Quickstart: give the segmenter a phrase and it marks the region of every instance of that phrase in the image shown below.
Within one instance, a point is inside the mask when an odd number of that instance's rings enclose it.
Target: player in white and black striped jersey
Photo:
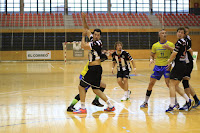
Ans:
[[[79,92],[81,103],[81,108],[78,110],[72,112],[76,114],[79,113],[87,113],[87,111],[85,107],[85,100],[86,94],[85,89],[89,84],[92,88],[93,92],[97,95],[108,104],[108,108],[104,109],[104,111],[114,111],[115,109],[115,108],[108,99],[106,95],[100,90],[100,86],[102,73],[101,61],[102,51],[102,43],[100,39],[101,37],[101,30],[99,29],[94,29],[94,31],[92,34],[90,31],[86,21],[86,14],[82,13],[82,15],[84,30],[82,34],[82,36],[81,47],[85,50],[90,50],[89,55],[89,61],[88,70],[84,77],[82,77],[82,78],[79,85]],[[85,42],[85,37],[87,36],[90,40],[90,42]]]
[[[113,74],[113,70],[116,64],[117,64],[117,81],[119,85],[125,92],[124,96],[122,97],[121,101],[125,101],[129,99],[130,98],[130,94],[131,92],[132,91],[128,90],[128,84],[129,74],[131,71],[131,67],[130,62],[131,62],[134,68],[134,72],[136,72],[136,67],[132,57],[131,56],[128,52],[123,50],[122,48],[123,46],[122,42],[119,41],[115,43],[115,47],[116,51],[112,54],[112,58],[113,64],[112,72]]]

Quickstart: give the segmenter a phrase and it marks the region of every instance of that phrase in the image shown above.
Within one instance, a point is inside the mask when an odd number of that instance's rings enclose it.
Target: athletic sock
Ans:
[[[78,101],[77,99],[73,99],[72,103],[70,105],[71,107],[75,106]]]
[[[81,102],[81,108],[84,109],[85,109],[85,102]]]
[[[112,108],[113,106],[109,100],[106,101],[106,102],[109,108]]]
[[[187,94],[184,94],[183,96],[188,103],[189,101],[189,96],[188,98]]]
[[[170,107],[174,107],[175,103],[175,97],[170,97]]]
[[[145,103],[148,103],[148,101],[152,92],[152,90],[149,91],[148,89],[146,92]]]
[[[196,93],[193,97],[195,101],[195,103],[198,103],[199,101],[198,96],[197,98]]]

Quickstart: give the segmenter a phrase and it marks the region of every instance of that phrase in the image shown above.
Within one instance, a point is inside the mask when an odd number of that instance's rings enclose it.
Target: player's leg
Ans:
[[[170,79],[168,75],[167,77],[168,73],[167,75],[165,74],[164,73],[165,81],[165,82],[168,88],[169,88],[169,83]],[[178,110],[180,107],[180,106],[177,100],[177,96],[175,94],[175,106]]]
[[[188,81],[189,78],[184,78],[184,80],[182,81],[185,92],[188,96],[189,97],[190,97],[190,93],[194,99],[195,103],[194,108],[195,108],[200,105],[200,102],[193,88],[189,83],[189,79]],[[186,105],[186,103],[181,109],[181,110],[185,110],[187,108]]]
[[[85,101],[86,93],[85,88],[89,85],[87,83],[82,80],[81,79],[80,84],[78,87],[79,89],[79,93],[81,104],[81,108],[75,111],[72,112],[76,114],[77,113],[87,113],[87,111],[85,107]]]
[[[99,107],[103,107],[104,105],[99,102],[99,96],[97,94],[95,98],[92,103],[92,104]],[[106,87],[106,84],[102,82],[100,84],[100,89],[103,93]]]
[[[117,80],[118,85],[125,91],[124,89],[124,85],[122,77],[118,77]]]
[[[196,104],[192,107],[195,108],[200,105],[200,101],[195,92],[193,87],[189,84],[190,92],[190,93],[194,99],[195,103]]]
[[[193,88],[189,83],[190,77],[191,77],[191,73],[193,69],[193,61],[189,62],[191,63],[186,64],[187,70],[186,68],[185,77],[184,77],[182,82],[186,95],[187,93],[188,97],[190,97],[190,93],[193,98],[194,98],[195,102],[194,108],[200,105],[200,102]]]
[[[157,79],[151,77],[150,80],[146,93],[145,99],[144,103],[139,107],[142,108],[147,108],[148,106],[148,101],[151,95],[153,86],[154,86],[157,80]]]
[[[103,101],[107,103],[108,107],[107,109],[104,109],[104,111],[114,111],[115,109],[115,108],[110,101],[109,99],[108,101],[108,98],[106,96],[101,90],[94,87],[93,88],[93,92],[100,97]]]
[[[72,112],[76,110],[74,107],[78,102],[80,99],[80,95],[78,93],[72,101],[70,105],[67,109],[68,112]],[[87,86],[85,89],[86,93],[87,91],[88,90],[90,86]]]
[[[128,90],[128,77],[124,77],[126,78],[123,78],[124,88],[124,95],[121,100],[122,101],[124,101],[129,100],[131,92],[132,91]]]
[[[184,90],[177,85],[176,87],[176,91],[186,100],[186,105],[185,105],[181,108],[178,110],[182,110],[188,109],[188,111],[190,111],[194,104],[194,101],[191,100],[184,91]],[[185,107],[186,107],[187,108],[185,108]],[[184,109],[183,109],[183,108],[184,108]]]
[[[173,111],[173,110],[175,106],[175,101],[176,89],[176,85],[177,87],[180,82],[179,80],[170,79],[169,84],[170,99],[170,103],[169,108],[165,111],[168,112]]]

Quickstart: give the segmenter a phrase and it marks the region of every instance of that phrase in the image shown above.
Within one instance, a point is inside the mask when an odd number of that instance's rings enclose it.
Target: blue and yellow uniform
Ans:
[[[166,43],[162,43],[158,42],[153,44],[152,49],[152,54],[153,52],[156,56],[156,61],[155,66],[153,70],[154,71],[152,75],[151,74],[151,78],[156,78],[154,79],[160,80],[160,79],[162,76],[163,74],[165,78],[169,78],[169,74],[171,72],[166,70],[166,69],[168,62],[169,57],[170,59],[171,52],[170,50],[163,48],[163,44],[164,45],[168,44],[169,46],[174,48],[175,46],[172,42],[168,41],[164,42]]]
[[[88,70],[89,60],[86,65],[85,64],[84,68],[79,77],[79,78],[81,81],[83,76],[84,77],[89,69]],[[87,91],[90,86],[89,84],[85,89]]]

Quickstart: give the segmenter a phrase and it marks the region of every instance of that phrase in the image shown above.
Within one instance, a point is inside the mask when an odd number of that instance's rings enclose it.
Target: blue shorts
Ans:
[[[85,87],[86,92],[90,87],[90,86],[89,84],[87,87]],[[82,80],[82,75],[80,73],[79,79]]]
[[[154,71],[152,75],[151,74],[151,78],[156,78],[154,79],[160,80],[160,79],[162,76],[163,74],[165,78],[169,78],[170,76],[170,71],[167,71],[166,67],[168,66],[156,66],[156,64],[153,70]]]

